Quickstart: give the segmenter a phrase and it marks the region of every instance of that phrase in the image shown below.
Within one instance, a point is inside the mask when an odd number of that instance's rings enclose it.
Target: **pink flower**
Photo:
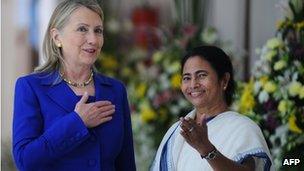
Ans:
[[[185,25],[182,29],[183,38],[184,37],[191,38],[195,35],[198,30],[198,27],[194,25],[188,24],[189,25]]]

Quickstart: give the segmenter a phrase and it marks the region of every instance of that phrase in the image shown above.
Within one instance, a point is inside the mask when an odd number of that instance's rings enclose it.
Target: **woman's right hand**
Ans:
[[[80,100],[76,105],[74,110],[80,117],[86,126],[86,127],[90,128],[95,127],[112,119],[112,115],[115,111],[115,105],[114,105],[109,101],[99,101],[91,103],[86,103],[86,100],[87,102],[89,96],[87,92],[86,91]]]

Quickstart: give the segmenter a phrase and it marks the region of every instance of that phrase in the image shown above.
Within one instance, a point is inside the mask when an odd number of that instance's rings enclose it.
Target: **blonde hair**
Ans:
[[[80,7],[85,7],[97,13],[100,17],[102,21],[104,20],[103,13],[103,12],[99,4],[94,0],[65,0],[59,4],[58,5],[55,9],[52,15],[50,20],[44,37],[43,46],[43,51],[45,59],[46,62],[40,66],[39,65],[36,69],[35,67],[35,72],[51,72],[56,70],[59,69],[60,65],[64,62],[63,57],[61,52],[61,48],[56,46],[55,42],[54,42],[50,33],[51,29],[56,28],[59,30],[62,30],[66,24],[68,22],[69,18],[74,11]]]

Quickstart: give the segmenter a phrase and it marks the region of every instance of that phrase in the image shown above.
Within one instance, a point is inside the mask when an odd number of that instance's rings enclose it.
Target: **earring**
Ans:
[[[61,42],[60,44],[59,42],[56,46],[59,48],[63,47],[62,46]]]

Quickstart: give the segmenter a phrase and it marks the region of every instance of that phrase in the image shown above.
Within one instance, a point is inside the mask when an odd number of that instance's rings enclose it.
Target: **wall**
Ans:
[[[260,48],[265,44],[267,40],[275,35],[275,29],[276,31],[275,25],[278,19],[282,18],[282,12],[277,6],[278,1],[276,0],[253,0],[251,4],[252,8],[251,19],[251,30],[250,35],[251,39],[250,43],[252,48],[250,52],[251,60],[252,65],[259,57],[255,52],[256,48]]]
[[[244,10],[245,1],[243,0],[212,0],[210,5],[210,9],[209,13],[208,22],[210,26],[214,26],[218,31],[221,38],[223,40],[227,41],[227,40],[231,41],[234,46],[240,50],[243,46],[244,42],[243,38],[244,32],[243,27],[244,29],[244,18],[245,8]]]
[[[1,107],[1,147],[2,145],[1,151],[2,157],[1,170],[11,170],[13,169],[11,161],[9,158],[11,149],[11,130],[13,107],[13,98],[14,86],[16,78],[22,75],[29,73],[31,64],[29,58],[29,53],[27,43],[26,44],[27,39],[26,30],[22,28],[17,28],[16,17],[16,1],[12,0],[1,1],[1,14],[1,27],[1,76]]]
[[[244,40],[245,4],[245,0],[212,0],[211,7],[210,16],[208,21],[211,26],[215,26],[219,32],[219,34],[223,40],[230,40],[235,48],[242,54],[244,53],[248,53],[250,57],[250,62],[249,66],[251,71],[254,63],[259,57],[256,53],[256,48],[261,48],[266,42],[270,38],[274,36],[275,32],[275,23],[281,16],[282,11],[275,7],[278,2],[277,0],[248,0],[250,4],[251,8],[250,19],[250,47],[249,52],[244,52]]]

